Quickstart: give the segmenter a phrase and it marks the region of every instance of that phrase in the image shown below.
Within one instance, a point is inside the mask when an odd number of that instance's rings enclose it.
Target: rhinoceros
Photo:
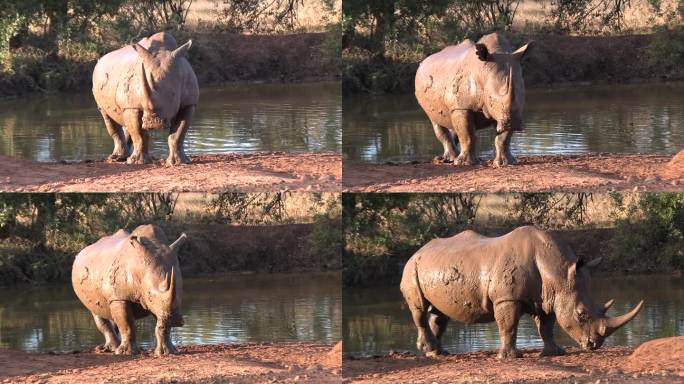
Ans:
[[[132,354],[137,352],[134,320],[153,315],[156,319],[156,355],[173,354],[177,352],[170,339],[170,328],[184,326],[181,312],[182,296],[182,277],[177,254],[179,249],[187,237],[184,233],[170,245],[162,229],[153,225],[141,225],[130,233],[124,230],[120,230],[110,236],[104,237],[81,251],[74,260],[72,271],[72,286],[78,298],[92,314],[98,329],[105,337],[104,351],[113,351],[117,354]],[[121,338],[117,334],[114,324],[118,328]]]
[[[551,234],[531,226],[519,227],[504,236],[489,238],[468,230],[449,238],[433,239],[415,253],[405,265],[400,287],[418,331],[417,349],[429,355],[445,353],[441,346],[441,338],[450,319],[468,323],[483,323],[496,321],[501,342],[498,358],[521,357],[521,352],[516,349],[516,337],[518,321],[525,312],[534,318],[544,345],[541,356],[565,354],[564,349],[556,344],[553,334],[553,327],[556,321],[584,350],[600,348],[606,338],[637,315],[642,307],[643,300],[628,313],[617,317],[605,316],[613,301],[609,301],[603,306],[596,305],[591,299],[589,289],[589,270],[597,265],[600,259],[584,262],[578,259],[569,247],[558,240]]]
[[[457,45],[447,47],[422,61],[417,71],[415,79],[415,94],[418,102],[430,120],[438,140],[443,144],[444,150],[441,160],[459,165],[472,165],[478,162],[475,152],[476,137],[475,131],[496,123],[495,156],[493,166],[498,167],[517,162],[511,152],[510,143],[513,132],[522,130],[525,90],[520,63],[530,46],[530,42],[512,53],[510,43],[501,35],[494,33],[482,37],[476,44],[468,38]],[[460,154],[457,155],[454,133],[460,145]]]
[[[147,130],[162,129],[169,129],[168,143],[169,154],[165,164],[170,165],[188,164],[190,160],[184,150],[184,140],[194,114],[199,96],[199,90],[196,76],[185,55],[192,44],[192,39],[179,47],[172,35],[166,32],[160,32],[133,44],[111,52],[100,58],[94,69],[93,78],[93,94],[107,130],[114,142],[114,149],[109,158],[114,161],[125,161],[129,163],[142,164],[151,162],[149,151],[149,138]],[[129,140],[132,140],[133,150],[130,154]]]

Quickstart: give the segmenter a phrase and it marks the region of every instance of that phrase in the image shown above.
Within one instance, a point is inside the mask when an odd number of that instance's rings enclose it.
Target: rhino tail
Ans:
[[[426,311],[429,305],[423,293],[418,276],[417,265],[416,260],[411,259],[405,267],[404,272],[400,286],[400,289],[408,305],[419,309],[422,311]]]

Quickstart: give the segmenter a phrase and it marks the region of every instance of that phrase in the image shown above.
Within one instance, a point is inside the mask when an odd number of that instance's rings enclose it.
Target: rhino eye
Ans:
[[[589,320],[589,317],[586,311],[582,310],[578,310],[577,313],[577,317],[580,322],[585,322]]]

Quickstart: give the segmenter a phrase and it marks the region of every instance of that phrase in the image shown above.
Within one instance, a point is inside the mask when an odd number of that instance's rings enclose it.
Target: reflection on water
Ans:
[[[322,151],[339,151],[342,139],[341,126],[341,94],[339,82],[302,84],[257,84],[202,88],[196,115],[187,137],[186,152],[192,155],[212,153],[273,151],[299,152]],[[113,145],[90,92],[84,91],[79,94],[40,96],[27,97],[0,102],[0,154],[42,161],[101,159],[111,153]],[[168,153],[166,132],[153,131],[151,145],[153,157],[164,158]]]
[[[606,339],[606,345],[625,345],[634,346],[653,338],[684,335],[684,278],[667,276],[640,276],[628,277],[594,278],[592,296],[597,302],[604,302],[611,298],[617,300],[608,314],[616,315],[627,312],[643,298],[646,302],[639,315],[628,324]],[[357,289],[344,289],[343,299],[344,313],[342,326],[345,353],[366,355],[386,352],[392,350],[416,352],[416,331],[398,286]],[[451,320],[442,340],[443,345],[449,352],[456,353],[485,350],[497,350],[500,345],[498,330],[495,323],[465,325]],[[518,328],[517,347],[543,347],[542,341],[531,318],[525,315],[521,320]],[[578,346],[575,342],[556,326],[555,334],[559,345]]]
[[[305,275],[291,274],[230,275],[217,277],[188,279],[184,281],[184,297],[183,308],[185,327],[172,329],[173,341],[181,345],[217,343],[304,341],[314,341],[332,343],[340,339],[341,306],[340,273],[310,273]],[[78,300],[69,285],[16,289],[0,289],[0,348],[9,348],[33,351],[55,350],[59,351],[86,350],[103,343],[103,337],[97,330],[91,315]],[[137,322],[138,342],[143,347],[154,347],[154,319],[149,317]]]
[[[528,91],[525,109],[525,131],[514,135],[512,144],[514,154],[519,155],[601,152],[624,153],[674,153],[684,147],[684,84],[670,84],[587,86],[546,90],[534,89]],[[343,125],[344,135],[343,150],[345,158],[372,162],[422,160],[429,159],[443,152],[442,146],[436,139],[429,121],[416,102],[413,94],[372,96],[356,95],[345,97],[343,103]],[[483,158],[494,158],[494,128],[478,131],[477,154]]]

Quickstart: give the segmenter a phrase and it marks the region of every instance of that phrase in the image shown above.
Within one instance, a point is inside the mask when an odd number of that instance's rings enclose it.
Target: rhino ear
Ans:
[[[578,263],[573,263],[568,267],[567,278],[567,279],[571,286],[574,285],[575,280],[577,273]]]
[[[173,58],[176,59],[174,58],[185,56],[185,55],[192,45],[192,40],[188,40],[188,42],[187,42],[173,51],[172,54]]]
[[[135,247],[137,243],[139,246],[141,243],[140,238],[136,235],[131,235],[129,241],[131,245],[131,246]]]
[[[532,47],[534,42],[530,40],[530,42],[521,47],[512,53],[512,56],[518,60],[518,61],[522,60],[525,56],[529,48]]]
[[[135,43],[131,45],[133,48],[143,60],[143,62],[148,63],[152,60],[153,60],[153,56],[152,55],[148,50],[138,43]]]
[[[478,43],[476,45],[475,43],[476,54],[481,61],[487,61],[490,55],[488,49],[485,44]]]

